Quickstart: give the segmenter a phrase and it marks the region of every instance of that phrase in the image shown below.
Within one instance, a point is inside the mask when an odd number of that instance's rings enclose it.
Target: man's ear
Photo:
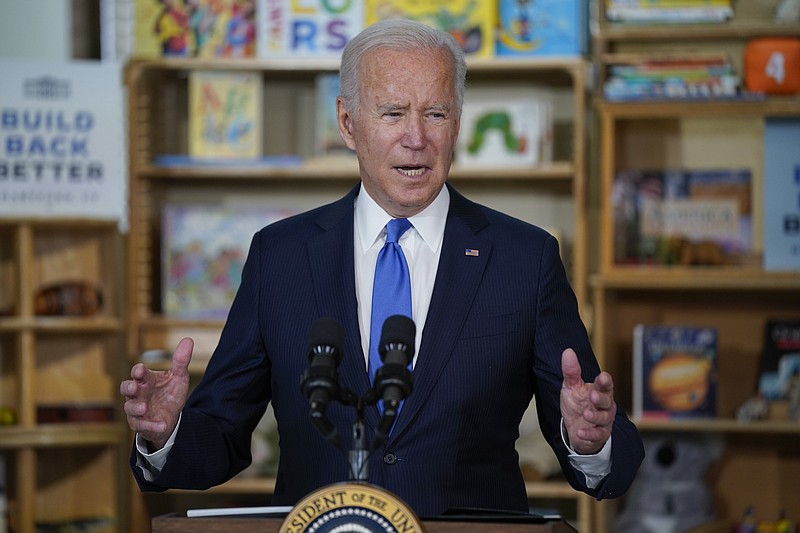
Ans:
[[[355,151],[355,142],[353,134],[353,118],[346,108],[343,98],[339,96],[336,100],[336,107],[338,128],[341,137],[348,148]]]

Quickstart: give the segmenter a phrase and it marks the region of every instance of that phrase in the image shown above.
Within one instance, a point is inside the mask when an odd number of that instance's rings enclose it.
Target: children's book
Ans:
[[[135,0],[135,38],[134,55],[141,57],[224,57],[239,58],[254,57],[256,53],[256,9],[255,0]]]
[[[655,170],[622,170],[617,173],[612,192],[615,234],[614,239],[615,260],[619,264],[681,265],[685,266],[704,265],[716,266],[750,264],[754,261],[752,230],[752,179],[749,169],[713,169],[701,170],[659,169]]]
[[[633,355],[633,417],[641,419],[664,419],[716,417],[717,370],[718,360],[717,333],[716,328],[676,325],[640,325],[634,328]]]
[[[241,273],[251,241],[255,233],[264,226],[293,214],[293,210],[280,207],[233,203],[229,204],[176,204],[165,204],[162,214],[162,305],[164,314],[169,317],[185,319],[225,319],[241,280]]]
[[[338,129],[338,121],[336,109],[336,100],[339,93],[339,74],[335,72],[317,74],[315,82],[315,154],[319,156],[347,154],[353,153],[344,143]]]
[[[346,44],[364,28],[364,0],[342,0],[336,1],[314,0],[256,0],[258,4],[258,56],[263,58],[280,57],[327,57],[338,58]]]
[[[763,225],[764,269],[771,271],[800,271],[800,148],[800,118],[766,118],[765,125],[763,151],[764,169],[764,221]]]
[[[550,161],[552,157],[552,111],[550,102],[532,97],[520,97],[505,99],[498,97],[473,95],[465,100],[462,111],[461,124],[455,159],[456,164],[468,168],[486,167],[491,168],[511,168],[528,167]]]
[[[263,119],[262,115],[263,99],[263,89],[261,76],[257,73],[224,71],[213,71],[193,70],[189,77],[189,155],[198,158],[226,158],[251,159],[259,157],[262,152]]]
[[[421,22],[450,33],[460,45],[467,55],[478,57],[492,57],[495,51],[495,26],[497,18],[497,9],[496,0],[366,0],[366,25],[371,24],[380,20],[396,18],[405,18]]]
[[[759,368],[758,393],[768,400],[778,400],[786,398],[794,380],[800,379],[800,318],[796,319],[778,319],[768,320],[765,325],[763,345]]]
[[[498,0],[498,24],[496,48],[497,55],[548,56],[574,56],[583,54],[586,50],[586,43],[588,38],[587,3],[581,0],[541,0],[531,1],[509,0]]]

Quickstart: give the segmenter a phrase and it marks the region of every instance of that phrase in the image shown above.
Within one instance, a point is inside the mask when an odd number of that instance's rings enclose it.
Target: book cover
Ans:
[[[261,76],[257,73],[241,72],[192,70],[189,76],[189,155],[193,157],[206,158],[222,158],[249,159],[258,158],[262,151],[262,123],[263,90]]]
[[[499,97],[473,95],[465,100],[462,111],[461,126],[456,152],[455,163],[466,168],[511,168],[528,167],[550,161],[552,157],[552,111],[550,102],[532,97],[517,97],[504,99]]]
[[[764,216],[763,227],[764,269],[770,271],[793,271],[800,270],[800,149],[800,118],[780,118],[768,117],[765,121],[763,153],[764,168],[763,175],[764,184],[763,188]]]
[[[716,328],[678,325],[640,325],[635,326],[633,345],[633,417],[642,419],[710,418],[716,416],[717,370],[718,356]]]
[[[587,3],[580,0],[538,0],[534,1],[506,0],[498,0],[498,24],[496,46],[496,55],[549,56],[563,55],[568,56],[580,55],[586,52],[586,43],[588,38]]]
[[[134,55],[141,57],[222,57],[239,58],[254,57],[256,53],[256,0],[135,0],[135,34]]]
[[[162,214],[162,304],[164,314],[172,318],[191,319],[225,319],[239,284],[243,266],[253,235],[264,226],[293,214],[289,208],[234,203],[228,204],[165,204]]]
[[[616,264],[692,265],[710,265],[714,266],[750,264],[754,262],[752,231],[752,178],[748,169],[665,170],[624,170],[617,173],[612,190],[612,202],[614,213],[614,251]]]
[[[393,18],[404,18],[418,21],[450,33],[468,56],[479,57],[492,57],[495,52],[495,27],[497,16],[497,0],[366,0],[365,20],[367,25],[381,20]]]
[[[705,23],[722,22],[732,18],[734,13],[731,0],[606,0],[606,17],[609,21],[635,23]]]
[[[339,76],[338,72],[318,74],[315,81],[315,154],[319,156],[346,154],[353,153],[344,143],[338,129],[338,119],[336,111],[336,99],[339,94]]]
[[[771,401],[785,399],[793,382],[800,376],[800,318],[795,319],[773,319],[766,322],[764,330],[763,346],[759,366],[758,393],[767,400]]]
[[[258,57],[266,58],[275,57],[329,57],[338,58],[346,44],[364,28],[364,0],[353,1],[297,0],[257,0],[258,34]]]

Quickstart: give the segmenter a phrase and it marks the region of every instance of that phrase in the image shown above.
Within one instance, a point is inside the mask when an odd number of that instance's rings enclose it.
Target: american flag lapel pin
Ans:
[[[481,252],[477,249],[466,248],[465,251],[465,255],[468,256],[474,257],[478,257],[480,253]]]

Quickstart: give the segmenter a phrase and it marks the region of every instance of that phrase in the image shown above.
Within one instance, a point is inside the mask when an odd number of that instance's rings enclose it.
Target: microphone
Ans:
[[[309,401],[311,421],[326,439],[334,443],[337,447],[341,447],[341,439],[336,428],[329,420],[326,413],[329,402],[338,398],[340,391],[337,368],[342,359],[344,339],[344,329],[337,320],[330,318],[320,318],[313,323],[309,332],[308,357],[310,366],[303,374],[301,380],[301,389],[304,395]]]
[[[394,315],[387,318],[383,326],[381,338],[379,345],[379,353],[384,364],[377,370],[374,382],[379,397],[383,402],[383,414],[376,431],[378,439],[385,440],[388,436],[398,412],[401,401],[411,393],[412,385],[412,375],[408,368],[415,351],[415,342],[416,328],[414,323],[409,317],[401,315]]]

